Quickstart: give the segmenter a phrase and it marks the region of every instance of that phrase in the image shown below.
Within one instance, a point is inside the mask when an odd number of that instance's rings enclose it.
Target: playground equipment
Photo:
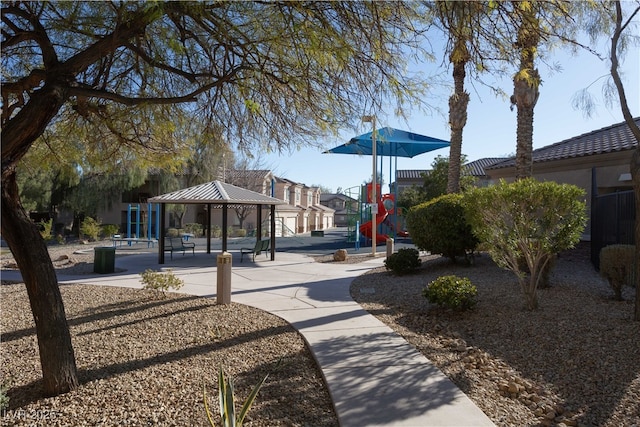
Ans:
[[[392,194],[383,194],[377,203],[377,209],[372,206],[372,209],[375,214],[375,226],[378,226],[386,221],[390,212],[387,207],[389,203],[384,203],[389,199],[394,205],[394,198]],[[374,221],[373,219],[364,223],[360,227],[360,233],[368,239],[371,239],[372,235],[372,229],[374,225]],[[389,236],[386,234],[380,233],[376,233],[376,243],[385,243]]]
[[[397,230],[392,221],[388,220],[390,215],[395,215],[400,211],[396,209],[395,194],[382,194],[375,205],[371,200],[371,184],[366,184],[366,190],[367,194],[366,199],[372,208],[372,212],[371,219],[362,223],[359,227],[359,231],[366,239],[372,239],[372,230],[373,226],[377,227],[383,224],[391,230],[395,236],[408,237],[407,231]],[[376,232],[376,244],[385,243],[390,236],[383,232]],[[378,184],[376,194],[380,194],[380,184]]]
[[[371,184],[345,189],[344,195],[355,203],[346,203],[347,219],[347,234],[348,242],[354,242],[358,250],[360,246],[360,237],[371,239],[374,220],[371,214]],[[377,214],[375,217],[375,225],[380,227],[380,231],[376,233],[376,240],[378,244],[385,243],[388,237],[408,237],[408,232],[401,229],[403,221],[397,221],[402,218],[402,208],[396,207],[394,194],[385,194],[380,196],[380,199],[373,209],[377,209]],[[376,194],[380,194],[379,190]]]
[[[127,238],[145,238],[141,235],[140,231],[142,223],[141,218],[141,203],[136,204],[129,204],[127,214]],[[152,203],[147,203],[147,223],[146,236],[147,240],[152,240],[153,229],[155,228],[155,240],[159,239],[160,233],[160,204],[156,204],[155,222],[153,216]],[[133,217],[132,213],[135,213],[135,222],[131,222]],[[132,233],[132,226],[135,226],[135,233]]]

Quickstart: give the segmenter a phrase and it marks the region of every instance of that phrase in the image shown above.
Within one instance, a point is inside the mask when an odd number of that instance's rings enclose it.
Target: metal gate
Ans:
[[[599,258],[600,250],[607,245],[616,244],[635,244],[634,231],[636,217],[635,212],[635,200],[633,191],[624,191],[594,197],[592,205],[591,232],[591,261],[595,268],[599,270]]]

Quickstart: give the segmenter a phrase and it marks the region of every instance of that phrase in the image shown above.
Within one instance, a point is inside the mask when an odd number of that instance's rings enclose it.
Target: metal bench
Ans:
[[[170,252],[171,260],[173,252],[182,252],[184,256],[186,250],[191,250],[194,256],[195,254],[195,243],[191,242],[186,242],[180,238],[175,238],[165,237],[164,252]]]
[[[264,251],[266,256],[268,256],[268,252],[270,244],[270,239],[262,239],[258,240],[253,248],[240,248],[241,256],[241,262],[243,262],[243,258],[245,254],[253,254],[253,260],[255,263],[255,256],[259,254]]]

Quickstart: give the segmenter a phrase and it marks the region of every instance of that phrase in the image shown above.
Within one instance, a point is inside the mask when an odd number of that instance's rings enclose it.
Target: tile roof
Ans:
[[[357,201],[357,200],[353,198],[343,194],[333,193],[321,193],[320,196],[320,201],[323,202],[327,202],[334,199],[338,199],[349,202]]]
[[[197,204],[204,203],[241,205],[245,204],[252,205],[274,205],[287,204],[284,201],[262,194],[219,181],[214,181],[202,184],[157,196],[149,199],[149,202],[156,203]]]
[[[272,171],[261,169],[227,169],[225,172],[227,180],[249,179],[258,180],[262,180],[269,175]]]
[[[571,138],[548,146],[533,150],[532,157],[533,163],[537,163],[564,159],[575,158],[599,154],[618,152],[636,148],[638,144],[626,122],[622,122]],[[486,169],[497,169],[515,166],[515,158],[511,158],[488,167]],[[639,127],[640,125],[640,117],[633,119]]]
[[[486,176],[485,169],[490,166],[503,161],[508,160],[508,158],[482,158],[463,165],[463,169],[469,172],[472,176],[479,177]],[[421,179],[423,174],[428,174],[431,170],[397,170],[397,180],[416,180]]]
[[[279,182],[295,186],[304,186],[304,184],[296,182],[286,178],[275,176],[276,183],[277,182]]]
[[[429,173],[429,171],[427,170],[397,170],[396,173],[396,179],[399,180],[403,179],[408,180],[413,180],[420,179],[422,178],[422,174]]]
[[[509,158],[504,158],[482,158],[468,163],[463,166],[466,172],[475,177],[481,177],[486,176],[485,169],[499,162],[507,160]]]

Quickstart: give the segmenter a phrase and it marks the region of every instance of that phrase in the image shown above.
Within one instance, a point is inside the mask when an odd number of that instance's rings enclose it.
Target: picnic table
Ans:
[[[113,247],[117,247],[117,246],[121,247],[124,242],[126,242],[128,246],[132,246],[133,244],[142,243],[147,243],[147,247],[154,247],[158,240],[154,239],[151,239],[132,237],[131,238],[121,237],[121,235],[113,235],[112,237]]]

